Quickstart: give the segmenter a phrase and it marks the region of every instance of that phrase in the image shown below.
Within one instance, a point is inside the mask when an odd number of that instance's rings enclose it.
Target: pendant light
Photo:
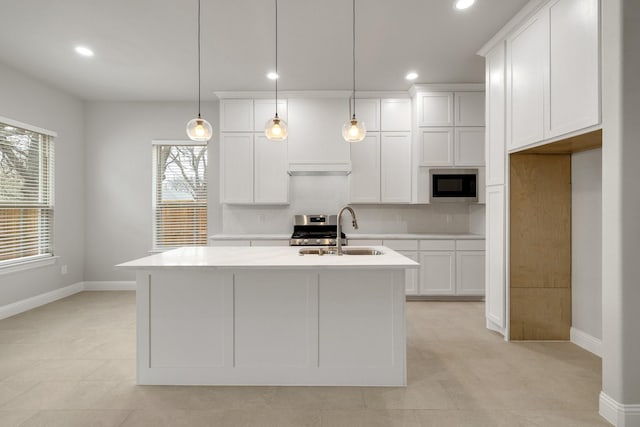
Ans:
[[[197,19],[198,17],[197,28],[197,38],[198,60],[198,117],[191,120],[187,123],[186,130],[188,136],[191,140],[198,141],[203,141],[205,142],[212,138],[212,127],[210,123],[201,117],[201,62],[200,31],[201,9],[200,0],[198,0]]]
[[[350,103],[350,119],[342,126],[342,136],[346,142],[360,142],[366,137],[366,128],[364,122],[357,120],[355,109],[355,90],[356,86],[355,81],[356,70],[355,63],[355,23],[356,19],[355,0],[352,0],[353,11],[352,16],[353,21],[352,30],[353,35],[352,46],[353,65],[352,69],[353,73],[353,84],[352,103]]]
[[[287,139],[288,131],[287,123],[278,116],[278,78],[279,80],[278,70],[278,0],[275,0],[275,80],[275,115],[266,122],[265,127],[265,135],[269,140],[276,141],[282,141]]]

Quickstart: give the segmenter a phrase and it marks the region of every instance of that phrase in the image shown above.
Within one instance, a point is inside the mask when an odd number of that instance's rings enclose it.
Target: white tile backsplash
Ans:
[[[285,206],[224,205],[222,210],[223,226],[222,232],[226,234],[261,233],[291,233],[293,216],[297,214],[336,214],[340,208],[348,203],[348,176],[292,176],[290,182],[290,193],[291,205]],[[464,204],[451,203],[427,205],[352,205],[356,211],[361,233],[454,233],[477,232],[479,222],[484,224],[484,207]],[[350,221],[344,221],[345,232],[353,232]],[[471,224],[470,210],[473,212],[473,224]]]

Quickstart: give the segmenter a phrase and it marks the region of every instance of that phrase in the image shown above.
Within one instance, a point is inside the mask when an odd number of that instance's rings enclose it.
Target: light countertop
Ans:
[[[412,239],[419,240],[442,239],[451,240],[455,239],[478,240],[486,239],[484,235],[468,233],[379,233],[375,234],[369,233],[346,233],[347,239],[361,239],[384,240]],[[291,234],[217,234],[209,236],[209,239],[220,240],[286,240],[290,239]]]
[[[383,252],[383,255],[345,255],[341,256],[329,255],[299,255],[298,251],[300,247],[184,247],[149,256],[117,265],[117,268],[133,270],[160,269],[187,269],[202,268],[225,269],[288,269],[311,268],[323,269],[348,268],[418,268],[418,263],[384,246],[375,246],[374,248]]]

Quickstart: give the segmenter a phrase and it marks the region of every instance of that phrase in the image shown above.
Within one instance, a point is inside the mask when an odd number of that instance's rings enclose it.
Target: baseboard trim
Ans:
[[[4,319],[41,306],[69,296],[75,294],[84,290],[83,282],[79,282],[74,284],[22,300],[2,306],[0,308],[0,319]]]
[[[136,281],[88,281],[84,283],[84,290],[89,291],[136,291]]]
[[[602,358],[602,341],[588,334],[583,331],[573,327],[571,327],[570,332],[570,341],[575,344],[588,351]]]
[[[636,427],[640,426],[640,404],[620,404],[601,390],[599,401],[599,414],[609,422],[617,427]]]

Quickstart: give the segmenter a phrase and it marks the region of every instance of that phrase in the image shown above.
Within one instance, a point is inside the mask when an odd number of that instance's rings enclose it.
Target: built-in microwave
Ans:
[[[478,202],[478,169],[432,169],[429,171],[431,188],[430,197],[431,202]]]

